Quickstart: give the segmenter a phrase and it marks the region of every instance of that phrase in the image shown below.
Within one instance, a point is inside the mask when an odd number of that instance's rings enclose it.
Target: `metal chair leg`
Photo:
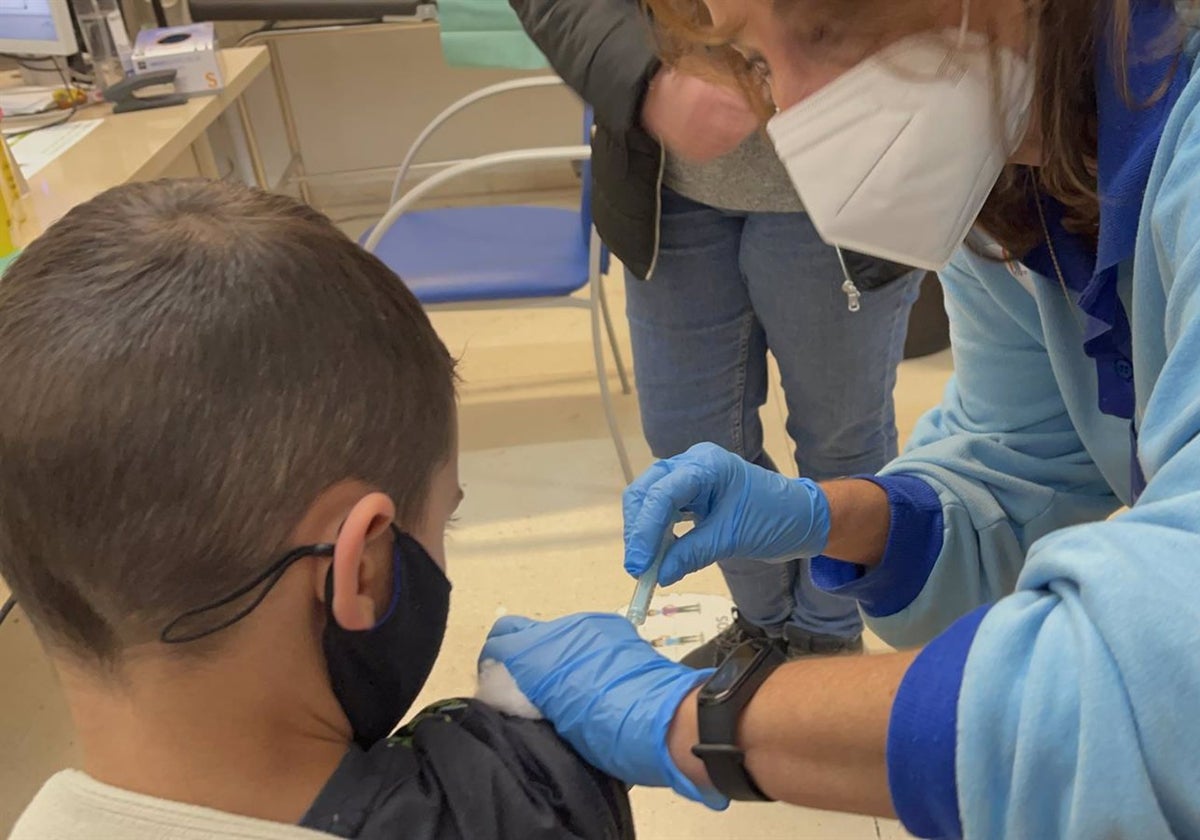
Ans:
[[[292,174],[296,177],[301,198],[304,203],[312,205],[311,188],[307,181],[307,174],[300,145],[299,132],[296,123],[284,71],[274,39],[268,39],[267,44],[270,55],[271,68],[285,129],[285,134],[291,156]]]
[[[596,370],[605,416],[617,453],[626,485],[633,481],[634,475],[616,416],[608,381],[601,330],[602,307],[599,286],[599,271],[594,271],[591,278],[592,292],[590,306],[593,350]]]
[[[268,179],[257,136],[243,93],[236,101],[236,106],[242,135],[248,155],[256,184],[261,190],[269,190]]]
[[[605,326],[623,394],[627,395],[631,393],[631,387],[611,317],[610,310],[605,289],[604,276],[598,276],[597,289],[602,314]]]

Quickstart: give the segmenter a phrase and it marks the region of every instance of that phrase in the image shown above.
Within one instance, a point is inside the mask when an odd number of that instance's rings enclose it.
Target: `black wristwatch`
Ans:
[[[742,711],[759,688],[772,672],[786,661],[786,657],[778,645],[772,643],[748,642],[734,650],[706,683],[702,685],[698,698],[698,717],[699,743],[691,749],[693,754],[702,760],[716,789],[732,800],[772,801],[756,784],[746,769],[744,752],[737,746],[737,730]]]

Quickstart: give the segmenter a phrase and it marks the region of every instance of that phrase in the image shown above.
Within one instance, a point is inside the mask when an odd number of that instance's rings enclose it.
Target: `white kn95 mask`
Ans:
[[[1004,48],[989,49],[983,38],[964,31],[909,36],[863,61],[807,99],[771,118],[766,129],[818,233],[830,244],[930,270],[941,269],[964,240],[1011,153],[1021,141],[1027,128],[1033,82],[1027,60]]]

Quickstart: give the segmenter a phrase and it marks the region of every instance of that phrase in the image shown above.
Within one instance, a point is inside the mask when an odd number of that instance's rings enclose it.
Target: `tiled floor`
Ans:
[[[449,543],[450,573],[455,585],[450,625],[443,653],[422,699],[472,692],[477,651],[491,622],[504,611],[542,617],[586,609],[614,609],[628,598],[632,585],[621,569],[620,472],[603,419],[592,369],[588,320],[584,310],[515,310],[435,314],[435,323],[452,351],[461,355],[461,472],[467,496]],[[17,612],[0,630],[0,835],[4,832],[46,775],[74,760],[69,720],[24,618]],[[638,790],[633,794],[640,836],[649,840],[732,840],[901,838],[907,835],[893,822],[804,810],[782,805],[736,806],[718,816],[663,791]],[[948,352],[903,364],[896,397],[902,434],[906,434],[919,414],[936,400],[951,368]],[[637,470],[649,464],[650,454],[640,437],[635,397],[618,397],[620,419]],[[777,381],[764,414],[768,447],[780,465],[789,462]],[[680,589],[691,592],[723,592],[720,576],[713,570],[691,578]],[[624,310],[620,282],[611,282],[610,291],[617,312]]]

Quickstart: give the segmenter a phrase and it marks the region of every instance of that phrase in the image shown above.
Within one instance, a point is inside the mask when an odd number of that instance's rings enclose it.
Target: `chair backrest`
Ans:
[[[581,172],[582,184],[580,213],[585,237],[590,235],[590,231],[592,224],[591,197],[592,189],[592,169],[591,158],[582,161]],[[593,110],[589,104],[584,106],[582,118],[582,143],[586,145],[591,143],[592,127],[594,123]]]
[[[590,248],[593,222],[591,202],[593,185],[592,178],[592,162],[590,157],[582,161],[581,172],[582,184],[580,214],[582,233],[585,245]],[[589,105],[585,105],[583,112],[582,125],[582,143],[587,146],[591,143],[594,125],[594,119],[593,108]],[[608,272],[610,255],[608,248],[602,244],[600,254],[600,270],[602,274]]]

